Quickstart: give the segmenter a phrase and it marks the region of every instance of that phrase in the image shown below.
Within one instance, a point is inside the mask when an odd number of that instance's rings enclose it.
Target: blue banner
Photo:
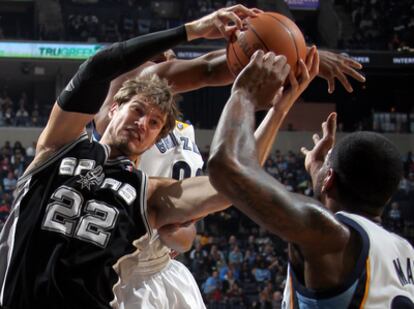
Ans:
[[[316,10],[319,6],[319,0],[285,0],[285,1],[288,5],[290,9],[295,10]]]

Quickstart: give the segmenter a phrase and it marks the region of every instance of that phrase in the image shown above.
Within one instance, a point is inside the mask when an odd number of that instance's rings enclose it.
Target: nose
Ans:
[[[143,116],[141,117],[133,123],[136,124],[139,129],[140,130],[141,130],[145,131],[148,127],[149,121],[149,117],[145,116]]]

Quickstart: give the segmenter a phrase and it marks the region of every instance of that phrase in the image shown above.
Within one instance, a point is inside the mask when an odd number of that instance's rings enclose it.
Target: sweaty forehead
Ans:
[[[156,116],[162,118],[166,117],[166,113],[161,110],[154,100],[147,96],[139,94],[133,96],[130,101],[130,104],[137,105],[144,109],[146,113],[153,114],[151,115]]]

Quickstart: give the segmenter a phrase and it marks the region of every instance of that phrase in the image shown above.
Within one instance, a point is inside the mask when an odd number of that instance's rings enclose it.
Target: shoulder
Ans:
[[[176,120],[176,125],[174,129],[174,134],[185,137],[189,138],[190,140],[194,142],[195,140],[195,134],[194,127],[190,124]]]

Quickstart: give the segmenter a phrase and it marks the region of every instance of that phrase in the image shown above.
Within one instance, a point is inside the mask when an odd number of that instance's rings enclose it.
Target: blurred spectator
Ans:
[[[281,304],[283,296],[282,292],[280,291],[274,291],[272,297],[272,309],[281,309]]]
[[[195,248],[191,251],[189,256],[191,265],[191,269],[193,273],[196,278],[201,278],[204,276],[207,259],[207,252],[203,249],[201,244],[197,243],[196,242]]]
[[[25,103],[22,103],[21,101],[20,106],[16,113],[14,123],[15,126],[28,126],[29,124],[29,114],[25,107]]]
[[[7,175],[7,177],[3,179],[3,189],[5,193],[12,193],[16,187],[17,183],[17,180],[13,171],[10,170]]]
[[[387,225],[388,229],[395,232],[399,234],[402,232],[403,224],[404,223],[399,203],[395,201],[391,203],[391,208],[388,212],[387,217],[388,220]]]
[[[29,145],[26,149],[26,155],[28,163],[26,164],[30,164],[30,163],[33,159],[35,155],[36,147],[36,141],[33,141],[31,145]]]
[[[271,278],[271,273],[269,269],[266,266],[265,262],[261,259],[260,259],[258,255],[257,263],[255,267],[253,268],[252,272],[255,278],[256,282],[261,283],[263,283],[270,280]]]
[[[243,254],[241,253],[238,245],[235,245],[231,251],[230,252],[228,258],[229,263],[231,263],[237,268],[239,268],[243,261]]]
[[[221,299],[221,282],[220,282],[217,270],[213,270],[211,275],[205,281],[202,286],[202,290],[203,294],[207,297],[207,300],[218,301],[222,300]]]

